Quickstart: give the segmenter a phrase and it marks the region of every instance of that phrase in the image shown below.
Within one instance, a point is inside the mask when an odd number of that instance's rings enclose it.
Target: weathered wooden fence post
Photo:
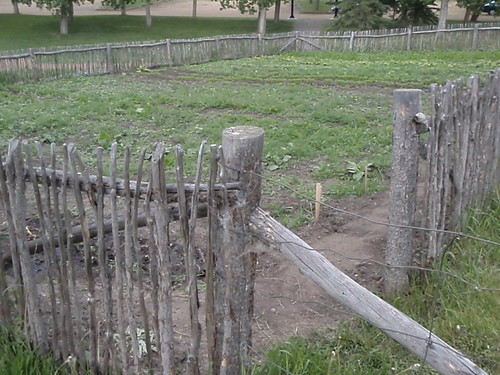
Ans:
[[[239,181],[240,187],[236,202],[230,206],[229,212],[223,213],[224,229],[222,248],[224,252],[224,262],[226,274],[226,287],[224,305],[224,329],[220,370],[220,375],[234,375],[241,374],[243,369],[250,370],[250,351],[252,332],[252,325],[256,255],[251,250],[252,239],[248,226],[250,222],[250,215],[255,211],[259,204],[261,192],[262,155],[263,150],[264,132],[260,127],[231,127],[223,131],[222,146],[224,154],[224,161],[227,174],[227,181]]]
[[[112,50],[112,45],[111,43],[107,43],[106,46],[106,57],[107,69],[108,73],[112,74],[116,73],[115,65]]]
[[[264,35],[260,34],[258,34],[258,56],[260,56],[264,55]]]
[[[215,37],[216,51],[217,55],[217,59],[222,59],[221,56],[221,44],[220,37],[218,36]]]
[[[407,40],[407,50],[410,51],[412,50],[413,46],[413,28],[411,25],[408,27]]]
[[[478,40],[479,28],[479,24],[475,22],[474,27],[472,42],[472,48],[473,50],[477,49],[478,45]]]
[[[394,90],[394,97],[393,155],[392,159],[391,178],[389,192],[389,223],[399,225],[413,225],[415,215],[418,161],[419,153],[418,154],[419,140],[414,120],[416,114],[420,112],[421,105],[420,98],[421,90],[411,89],[409,90]],[[414,234],[412,229],[390,226],[387,231],[386,262],[388,266],[385,277],[385,293],[392,295],[403,289],[408,285],[407,268],[411,262],[413,250],[413,242]]]
[[[39,81],[41,78],[41,76],[37,61],[36,56],[33,49],[31,47],[29,50],[29,60],[32,67],[32,69],[34,73],[34,77],[35,81]]]
[[[167,65],[169,66],[173,66],[172,46],[171,40],[169,38],[166,42],[167,60]]]
[[[349,50],[352,51],[354,50],[355,32],[353,30],[350,35],[349,44]]]

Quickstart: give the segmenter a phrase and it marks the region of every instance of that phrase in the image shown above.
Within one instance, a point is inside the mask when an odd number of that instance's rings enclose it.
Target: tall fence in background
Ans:
[[[466,79],[461,79],[441,85],[432,85],[431,92],[432,113],[425,115],[420,112],[420,90],[396,90],[394,108],[396,121],[393,132],[393,161],[391,175],[389,222],[395,226],[389,228],[386,259],[387,263],[395,268],[388,269],[385,288],[390,294],[399,291],[408,284],[408,270],[403,267],[411,265],[417,249],[420,253],[420,266],[434,266],[441,257],[447,244],[457,235],[463,229],[470,209],[480,208],[488,194],[499,188],[500,176],[500,67],[486,75],[482,83],[478,74]],[[418,220],[426,230],[420,237],[418,245],[414,240]],[[418,214],[417,188],[422,188],[423,201]],[[420,146],[425,146],[425,159],[419,163]],[[418,169],[423,175],[423,184],[419,186]]]
[[[156,42],[134,43],[39,49],[5,52],[0,57],[0,80],[7,82],[22,82],[45,79],[53,79],[71,76],[105,74],[131,71],[140,67],[149,68],[164,66],[176,66],[202,63],[217,60],[234,59],[267,55],[273,55],[286,51],[391,51],[414,50],[418,51],[444,49],[453,50],[500,49],[500,25],[496,23],[480,23],[482,24],[448,25],[447,29],[438,30],[435,26],[351,32],[297,32],[267,35],[246,35],[224,36],[185,40],[167,40]]]

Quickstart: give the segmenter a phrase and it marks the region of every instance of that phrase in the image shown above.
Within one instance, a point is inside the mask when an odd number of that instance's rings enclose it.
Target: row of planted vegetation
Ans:
[[[377,192],[387,188],[386,171],[390,164],[392,116],[392,91],[396,88],[422,88],[425,108],[429,85],[477,73],[484,74],[498,65],[500,51],[478,51],[474,52],[390,53],[340,53],[288,54],[151,71],[144,70],[116,76],[83,77],[20,85],[12,84],[0,86],[0,149],[5,150],[8,139],[17,136],[46,143],[75,142],[89,165],[94,159],[94,147],[99,144],[107,151],[114,140],[122,146],[130,144],[135,154],[159,140],[169,144],[181,143],[186,151],[188,167],[192,170],[199,141],[219,143],[222,130],[233,125],[261,126],[266,132],[265,159],[266,176],[275,182],[293,185],[297,192],[291,205],[272,203],[290,194],[288,190],[268,181],[264,187],[264,207],[285,224],[292,227],[302,225],[312,218],[310,205],[302,196],[313,196],[315,182],[322,182],[327,201],[334,201],[346,196]],[[410,292],[391,302],[424,325],[434,327],[436,334],[474,359],[477,364],[493,373],[498,372],[499,333],[495,316],[499,307],[498,290],[500,283],[495,267],[500,260],[497,246],[461,240],[446,252],[442,268],[461,278],[441,277],[435,273],[415,274]],[[419,368],[422,374],[434,373],[376,330],[359,320],[345,322],[338,328],[316,332],[309,337],[295,337],[270,349],[254,367],[254,374],[400,374]],[[2,327],[0,334],[0,374],[67,374],[73,371],[70,360],[65,363],[41,357],[22,337],[19,327]],[[497,193],[483,210],[471,215],[467,232],[499,242],[500,199]],[[369,163],[375,167],[365,180],[357,177],[356,170]]]

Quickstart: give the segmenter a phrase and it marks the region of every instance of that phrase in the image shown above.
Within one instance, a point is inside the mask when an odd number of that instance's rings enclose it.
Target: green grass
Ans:
[[[318,14],[327,13],[332,13],[331,10],[333,1],[317,0],[300,0],[295,3],[296,5],[298,2],[298,7],[301,13],[320,13]]]
[[[265,151],[266,178],[293,186],[298,192],[292,194],[280,185],[265,181],[264,202],[280,220],[291,226],[299,226],[311,219],[311,207],[302,194],[312,197],[315,183],[322,182],[328,200],[351,194],[365,195],[364,181],[355,181],[345,173],[349,162],[371,161],[378,169],[369,175],[369,193],[384,190],[386,181],[384,175],[390,163],[392,118],[392,91],[396,88],[423,88],[424,111],[428,112],[428,84],[477,73],[484,74],[498,66],[500,52],[479,52],[361,53],[303,53],[219,62],[147,72],[65,79],[29,84],[4,84],[0,88],[0,150],[5,151],[9,139],[16,136],[45,143],[75,142],[89,166],[94,159],[94,148],[99,145],[108,150],[113,141],[119,142],[121,150],[129,143],[136,157],[140,149],[160,140],[170,145],[181,143],[187,154],[188,171],[192,176],[193,164],[200,140],[206,139],[210,143],[220,143],[222,129],[237,125],[261,126],[266,132]],[[384,374],[402,372],[417,361],[372,327],[360,322],[352,322],[333,334],[294,339],[269,353],[268,359],[297,374]],[[495,371],[493,360],[498,353],[498,325],[491,314],[500,308],[493,292],[475,291],[454,279],[445,279],[442,286],[438,317],[433,323],[437,333],[450,343],[474,357],[481,357],[478,363]],[[498,288],[499,281],[494,266],[499,260],[498,249],[461,240],[458,247],[445,258],[447,269],[476,284]],[[426,325],[430,324],[429,305],[435,283],[430,276],[423,284],[415,285],[407,298],[396,301],[397,306]],[[498,240],[498,199],[491,210],[471,220],[470,232]],[[277,374],[275,367],[256,368],[256,374]],[[35,32],[32,46],[38,46]],[[275,204],[280,198],[284,204]]]
[[[65,375],[71,373],[65,364],[56,363],[56,360],[49,356],[42,356],[37,348],[33,348],[23,337],[23,334],[17,329],[12,327],[0,326],[0,375]],[[67,362],[68,364],[73,365],[75,375],[77,373],[73,363]]]
[[[433,328],[433,332],[457,349],[469,356],[475,363],[491,374],[500,374],[500,325],[498,320],[500,277],[497,266],[500,262],[500,252],[496,246],[461,238],[446,254],[443,264],[443,270],[458,276],[473,285],[467,284],[456,278],[427,273],[425,278],[416,280],[407,294],[391,302],[398,308],[425,326]],[[375,328],[361,320],[355,319],[341,324],[338,329],[314,333],[308,337],[293,337],[269,350],[261,360],[261,365],[254,368],[253,375],[282,375],[286,374],[301,375],[353,375],[357,374],[378,375],[411,373],[436,374],[433,370]],[[496,195],[484,211],[475,211],[471,217],[466,232],[472,235],[500,242],[500,196]],[[474,285],[495,290],[476,289]],[[439,297],[435,306],[434,296],[437,292]],[[421,370],[415,371],[419,365]]]
[[[185,39],[219,35],[246,34],[254,34],[257,29],[257,20],[244,18],[205,18],[199,17],[195,19],[188,17],[153,17],[152,28],[148,30],[145,26],[145,16],[135,16],[104,15],[96,16],[76,16],[69,26],[69,35],[59,35],[59,18],[50,16],[0,14],[0,51],[4,51],[40,47],[46,47],[141,41],[169,39]],[[278,25],[268,21],[267,28],[269,33],[290,31],[294,25],[290,21],[284,20]]]
[[[266,132],[264,160],[268,175],[281,183],[293,185],[299,192],[286,210],[276,208],[273,214],[290,226],[298,226],[311,218],[311,207],[301,194],[313,197],[315,182],[322,182],[326,199],[377,192],[385,188],[385,170],[390,166],[392,119],[392,91],[396,88],[422,88],[424,106],[428,103],[428,84],[478,73],[484,74],[499,64],[500,52],[481,52],[361,53],[302,53],[228,61],[222,61],[158,71],[65,79],[20,85],[13,84],[0,86],[0,149],[6,149],[8,139],[16,136],[45,143],[75,142],[88,164],[93,163],[95,146],[103,146],[107,151],[114,140],[121,146],[131,145],[133,154],[137,156],[141,147],[150,147],[155,141],[162,141],[169,145],[180,143],[187,152],[188,173],[192,173],[192,167],[200,141],[219,144],[223,128],[238,125],[261,126]],[[369,175],[367,192],[363,180],[355,181],[346,173],[349,160],[357,163],[364,160],[375,165],[377,169]],[[265,182],[264,197],[289,196],[281,186]]]

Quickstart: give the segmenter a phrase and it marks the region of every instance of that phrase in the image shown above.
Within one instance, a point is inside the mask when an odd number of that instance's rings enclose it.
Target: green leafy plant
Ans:
[[[271,171],[275,171],[276,170],[285,168],[288,166],[288,162],[292,159],[292,156],[287,154],[282,157],[277,155],[273,155],[269,153],[265,156],[264,160],[264,164],[265,164],[267,169]]]
[[[142,65],[137,68],[136,69],[136,73],[150,73],[151,71],[152,70]]]
[[[376,168],[374,164],[370,162],[363,160],[358,163],[350,161],[348,161],[348,165],[347,170],[351,176],[353,180],[359,182],[364,178],[365,195],[368,191],[368,178],[369,172],[374,170]]]
[[[358,163],[350,161],[346,162],[348,163],[347,171],[351,176],[354,181],[360,181],[364,178],[368,178],[368,172],[372,171],[375,169],[375,165],[373,163],[369,162],[363,160]]]

